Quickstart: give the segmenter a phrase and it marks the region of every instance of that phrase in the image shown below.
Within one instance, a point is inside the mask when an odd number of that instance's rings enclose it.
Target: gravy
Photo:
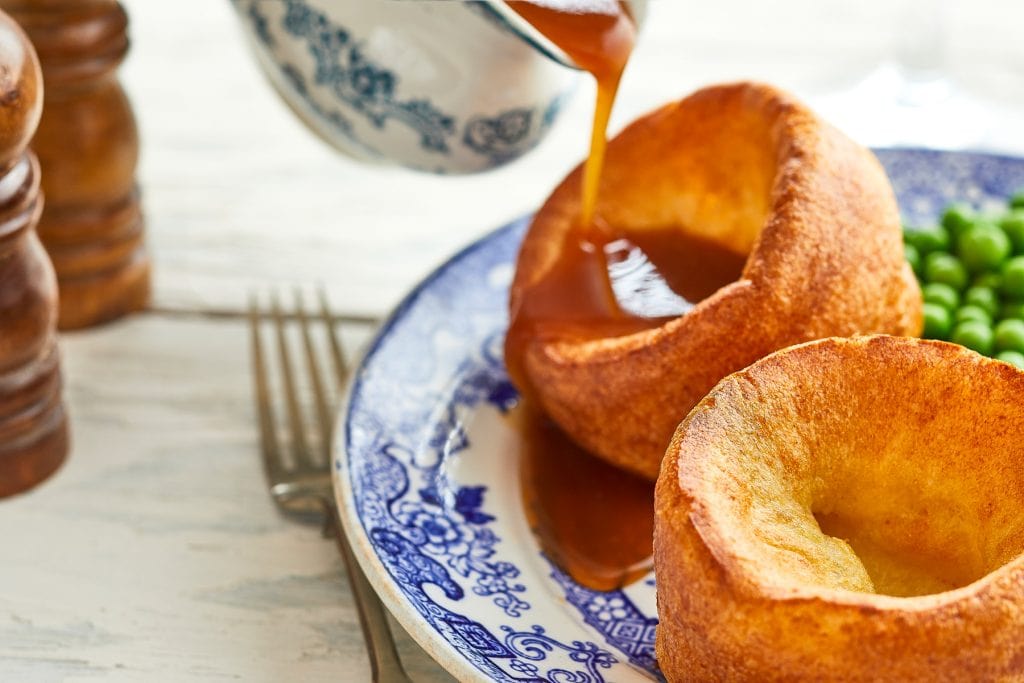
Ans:
[[[597,95],[589,155],[584,166],[580,216],[566,236],[558,260],[547,273],[517,296],[505,345],[505,357],[510,376],[524,398],[514,416],[524,444],[521,465],[522,496],[529,520],[547,556],[580,584],[596,590],[613,590],[643,577],[651,568],[654,507],[652,483],[618,469],[580,449],[536,408],[535,393],[522,366],[526,343],[538,339],[591,339],[626,335],[660,326],[740,276],[746,258],[717,244],[689,234],[675,226],[641,232],[604,224],[595,212],[606,145],[606,129],[621,78],[636,40],[636,27],[622,0],[576,0],[582,8],[574,12],[551,6],[551,0],[507,0],[507,4],[564,51],[579,66],[596,77]]]
[[[654,514],[654,484],[610,465],[590,455],[565,436],[554,423],[525,401],[511,414],[522,437],[521,471],[522,495],[527,517],[549,559],[581,585],[597,590],[614,590],[640,579],[651,570]]]

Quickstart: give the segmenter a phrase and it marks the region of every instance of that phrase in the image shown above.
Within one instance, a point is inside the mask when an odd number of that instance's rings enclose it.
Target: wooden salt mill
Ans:
[[[31,145],[41,163],[46,204],[39,226],[39,234],[52,259],[57,275],[60,293],[60,329],[73,329],[97,324],[145,307],[149,298],[150,261],[143,243],[143,223],[135,174],[139,146],[137,130],[131,106],[115,75],[128,50],[127,15],[117,0],[0,0],[0,5],[14,17],[30,37],[41,62],[45,85],[43,116]]]
[[[68,446],[66,419],[61,398],[61,383],[56,333],[57,309],[57,286],[53,268],[35,232],[42,208],[39,165],[28,145],[38,123],[42,104],[42,82],[38,60],[27,38],[10,17],[0,11],[0,207],[0,497],[27,489],[50,475],[63,462]]]

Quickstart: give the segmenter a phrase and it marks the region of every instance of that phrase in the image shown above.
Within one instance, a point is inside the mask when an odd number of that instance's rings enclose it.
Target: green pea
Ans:
[[[961,235],[958,241],[958,253],[963,264],[970,272],[975,273],[998,268],[1011,253],[1012,247],[1009,239],[1005,233],[998,229],[990,227],[978,226],[968,230]]]
[[[975,285],[967,289],[964,294],[963,300],[965,304],[977,306],[983,309],[992,317],[999,311],[1000,303],[998,295],[994,289]]]
[[[1009,297],[1017,299],[1024,299],[1024,256],[1018,256],[1007,261],[1002,270],[1003,283],[1002,288],[1003,293]]]
[[[978,352],[984,355],[990,354],[994,343],[994,334],[992,328],[984,322],[975,320],[968,320],[957,325],[952,332],[951,341]]]
[[[966,230],[971,226],[974,219],[974,211],[966,204],[959,203],[949,206],[945,211],[941,219],[941,223],[951,235],[958,235]]]
[[[1000,311],[1000,319],[1024,319],[1024,302],[1016,301],[1009,301],[1011,302],[1004,303]]]
[[[1012,211],[1004,216],[999,223],[999,227],[1004,231],[1011,241],[1014,253],[1019,254],[1024,253],[1024,209],[1018,209]]]
[[[969,321],[977,321],[982,322],[987,325],[991,325],[993,321],[991,315],[981,307],[973,305],[966,305],[957,309],[954,315],[955,322],[958,323]]]
[[[999,322],[994,329],[994,343],[996,351],[1003,351],[1010,350],[1020,352],[1024,352],[1024,320],[1016,319],[1009,319]]]
[[[904,244],[904,254],[906,260],[916,274],[920,274],[922,263],[920,253],[917,248],[910,244]]]
[[[1000,221],[1004,214],[987,214],[983,215],[979,214],[973,219],[970,229],[998,229]]]
[[[924,263],[924,279],[928,282],[948,284],[955,289],[962,290],[967,284],[967,272],[963,264],[955,257],[950,254],[942,252],[933,252],[926,257]]]
[[[960,305],[960,296],[956,289],[947,284],[941,283],[930,283],[922,286],[922,294],[924,302],[936,304],[941,306],[952,312]]]
[[[1024,208],[1024,190],[1020,190],[1009,198],[1009,206],[1014,209]]]
[[[951,244],[950,234],[941,225],[923,228],[905,228],[904,237],[905,243],[914,247],[923,255],[937,251],[949,251]]]
[[[938,304],[928,302],[923,305],[923,328],[922,337],[928,339],[939,339],[944,340],[948,339],[952,326],[952,315],[948,309]]]
[[[997,291],[1001,289],[1002,285],[1002,277],[1000,273],[992,272],[986,272],[980,274],[975,277],[972,283],[974,286],[990,288]]]
[[[1009,350],[1000,352],[996,356],[997,359],[1008,363],[1019,369],[1024,369],[1024,354],[1017,351]]]

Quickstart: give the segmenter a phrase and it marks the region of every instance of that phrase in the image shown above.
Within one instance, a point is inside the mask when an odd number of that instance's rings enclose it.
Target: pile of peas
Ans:
[[[906,257],[922,285],[924,322],[923,337],[951,341],[1024,369],[1024,190],[1011,197],[1007,209],[999,214],[981,214],[962,204],[951,205],[944,212],[940,225],[929,227],[904,227],[904,245]]]

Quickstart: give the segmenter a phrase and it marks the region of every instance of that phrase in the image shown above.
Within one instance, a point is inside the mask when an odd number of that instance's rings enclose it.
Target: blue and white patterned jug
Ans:
[[[233,0],[261,67],[284,100],[314,132],[344,154],[363,161],[389,163],[435,173],[472,173],[494,168],[521,156],[540,141],[558,114],[578,75],[569,59],[499,0]],[[632,0],[632,13],[640,21],[645,0]]]

